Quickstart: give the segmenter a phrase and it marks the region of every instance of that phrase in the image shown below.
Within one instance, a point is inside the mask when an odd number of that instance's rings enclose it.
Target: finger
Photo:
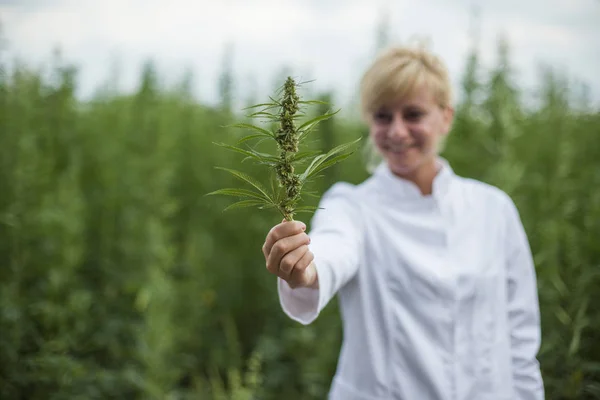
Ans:
[[[311,264],[314,260],[314,255],[311,251],[307,251],[304,255],[295,265],[288,282],[291,288],[302,286],[306,286],[312,283],[315,277],[313,275],[317,272],[310,268]]]
[[[282,258],[288,253],[295,250],[303,245],[307,245],[311,242],[309,236],[303,232],[301,233],[278,240],[271,248],[271,250],[268,254],[267,259],[267,270],[277,275]]]
[[[272,247],[277,241],[289,236],[296,235],[305,231],[307,226],[301,221],[286,221],[285,219],[279,224],[274,226],[269,232],[265,241],[263,248],[263,252],[267,258],[268,257]]]
[[[272,247],[266,261],[267,269],[274,274],[278,274],[281,261],[288,253],[295,250],[303,245],[308,245],[310,242],[310,238],[304,233],[299,233],[299,234],[283,238],[277,241]]]
[[[296,249],[286,254],[281,260],[278,271],[278,276],[287,281],[290,277],[290,275],[294,269],[297,262],[304,257],[304,256],[309,250],[307,245],[302,245]]]
[[[298,234],[303,232],[306,230],[306,226],[303,222],[299,221],[285,221],[275,226],[269,231],[262,249],[266,260],[268,258],[272,248],[275,243],[283,238]]]

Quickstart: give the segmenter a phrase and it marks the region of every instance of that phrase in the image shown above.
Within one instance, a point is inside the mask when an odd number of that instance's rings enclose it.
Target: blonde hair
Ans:
[[[361,113],[364,120],[368,121],[374,113],[381,107],[411,95],[417,90],[424,86],[431,90],[438,105],[443,108],[451,107],[453,100],[452,87],[447,67],[439,57],[427,49],[426,43],[421,42],[416,45],[393,46],[383,50],[365,72],[360,82]],[[370,137],[366,142],[363,155],[365,158],[367,170],[372,173],[382,160]],[[445,143],[441,142],[439,149],[443,148]]]
[[[428,50],[423,43],[417,46],[396,46],[388,48],[381,52],[364,74],[360,83],[361,112],[364,118],[368,118],[372,113],[382,106],[412,94],[416,90],[424,85],[430,89],[439,105],[444,108],[452,105],[452,89],[447,68],[440,58]]]

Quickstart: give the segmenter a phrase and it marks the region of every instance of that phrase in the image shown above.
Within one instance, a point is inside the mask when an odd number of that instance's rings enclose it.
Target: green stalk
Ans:
[[[293,159],[298,151],[298,147],[299,141],[297,128],[294,122],[294,118],[299,110],[299,98],[296,92],[296,84],[292,78],[288,77],[284,86],[283,98],[281,102],[280,119],[280,127],[277,132],[276,139],[280,153],[278,162],[275,167],[278,181],[281,187],[285,188],[285,196],[281,201],[280,205],[284,218],[288,221],[292,221],[294,214],[294,206],[297,202],[300,194],[301,185],[300,176],[294,173]]]

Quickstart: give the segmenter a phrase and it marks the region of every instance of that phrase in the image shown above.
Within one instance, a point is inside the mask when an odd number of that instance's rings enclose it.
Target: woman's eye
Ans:
[[[382,112],[378,112],[374,114],[374,117],[375,121],[382,123],[389,123],[391,120],[392,119],[390,114],[388,113]]]
[[[414,121],[421,119],[424,115],[424,113],[420,111],[411,111],[406,114],[405,117],[407,120]]]

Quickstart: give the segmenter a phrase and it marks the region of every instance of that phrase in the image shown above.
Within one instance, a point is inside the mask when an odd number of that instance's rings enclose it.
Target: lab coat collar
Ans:
[[[431,195],[422,195],[417,185],[412,182],[397,176],[389,169],[387,162],[382,162],[376,169],[373,176],[382,186],[385,192],[397,199],[410,200],[420,200],[432,197],[438,200],[446,196],[449,191],[451,183],[455,176],[454,172],[447,160],[439,156],[436,160],[438,167],[438,172],[434,179],[432,193]]]

